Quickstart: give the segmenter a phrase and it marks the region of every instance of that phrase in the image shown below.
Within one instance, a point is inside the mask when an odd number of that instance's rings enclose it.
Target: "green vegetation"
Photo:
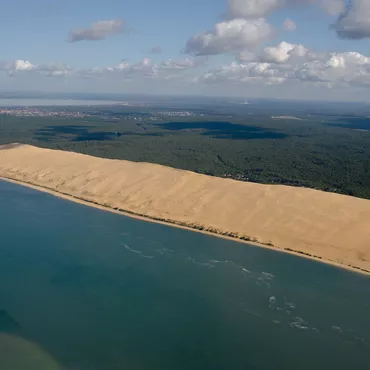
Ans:
[[[56,117],[26,117],[0,116],[0,144],[15,142],[25,143],[42,147],[79,152],[96,156],[157,163],[216,176],[224,176],[263,183],[283,184],[308,187],[366,198],[370,199],[370,128],[369,119],[365,117],[312,116],[307,120],[272,119],[268,116],[261,114],[227,116],[223,115],[209,115],[194,117],[170,117],[154,119],[146,114],[139,118],[129,115],[113,119],[97,117],[72,118]]]

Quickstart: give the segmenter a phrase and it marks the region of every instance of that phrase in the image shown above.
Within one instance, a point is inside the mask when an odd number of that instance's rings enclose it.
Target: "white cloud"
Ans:
[[[260,58],[261,61],[272,63],[285,63],[290,59],[296,57],[305,57],[309,51],[303,45],[297,44],[291,44],[283,41],[275,47],[265,47]]]
[[[33,64],[26,60],[16,60],[9,62],[0,62],[0,70],[5,71],[10,76],[14,76],[18,74],[29,74],[31,73],[36,74],[40,74],[44,76],[51,77],[66,76],[71,73],[72,70],[64,64],[58,63],[54,63],[41,65]]]
[[[108,37],[108,36],[116,34],[122,31],[124,27],[124,23],[123,20],[103,20],[105,21],[100,21],[93,23],[90,27],[86,28],[76,29],[70,31],[68,39],[69,42],[77,42],[85,40],[95,41],[98,40],[102,40]]]
[[[17,60],[13,62],[12,62],[10,66],[9,65],[9,70],[18,71],[28,71],[32,70],[36,68],[37,67],[28,61],[22,60]]]
[[[123,70],[128,69],[128,71],[132,74],[140,74],[146,76],[152,76],[156,74],[156,66],[155,66],[150,58],[144,58],[141,62],[131,65],[130,64],[127,68],[126,65],[123,69]]]
[[[295,22],[292,19],[288,18],[284,21],[284,22],[283,26],[286,31],[292,31],[296,30],[297,27]]]
[[[204,32],[191,38],[187,43],[185,50],[186,53],[200,56],[203,55],[213,55],[225,53],[231,53],[244,50],[248,48],[252,48],[271,37],[273,33],[272,27],[262,18],[250,20],[238,19],[217,23],[212,31],[208,32]]]
[[[324,1],[327,8],[335,8],[330,2],[336,2],[336,9],[338,9],[338,3],[344,0],[228,0],[228,4],[225,16],[226,20],[216,23],[213,29],[194,36],[188,40],[184,52],[195,55],[212,55],[232,53],[240,53],[240,59],[243,60],[250,58],[250,54],[259,45],[276,35],[273,28],[268,22],[266,18],[273,12],[280,9],[288,7],[308,5]],[[286,18],[283,26],[285,30],[292,31],[296,29],[296,24],[291,18]]]
[[[73,73],[78,77],[97,79],[113,79],[117,80],[122,79],[137,79],[148,78],[165,79],[172,78],[188,70],[192,70],[200,66],[204,65],[205,60],[202,58],[192,59],[188,58],[179,60],[169,59],[160,63],[155,63],[149,58],[144,58],[141,62],[135,63],[123,62],[115,66],[98,68],[77,70]]]
[[[75,71],[75,75],[80,76],[87,78],[107,78],[111,77],[118,78],[128,78],[140,76],[153,76],[157,74],[157,67],[150,58],[145,58],[141,61],[136,63],[122,62],[116,66],[110,67],[99,67],[91,69],[81,69]]]
[[[264,94],[263,87],[281,85],[281,93],[288,97],[293,85],[297,93],[301,88],[320,89],[321,95],[326,87],[337,91],[351,91],[351,88],[370,88],[370,57],[354,52],[330,53],[314,53],[302,45],[282,42],[274,46],[266,47],[259,52],[253,52],[243,51],[239,57],[238,61],[219,67],[210,69],[206,62],[206,58],[169,59],[155,64],[149,57],[137,62],[124,61],[114,66],[100,67],[89,69],[73,69],[61,63],[36,64],[26,60],[17,60],[10,62],[0,62],[0,70],[17,79],[21,83],[23,77],[28,76],[36,83],[49,80],[41,77],[64,77],[68,84],[81,86],[85,83],[95,87],[104,86],[109,92],[109,85],[119,89],[121,85],[139,89],[162,89],[166,86],[178,91],[185,86],[190,86],[198,92],[208,88],[211,93],[215,90],[208,85],[216,83],[221,94],[228,91],[232,94],[252,85],[252,91],[260,91],[259,95]]]
[[[275,46],[266,47],[258,53],[252,53],[248,51],[244,51],[239,54],[237,59],[241,62],[257,62],[266,63],[285,64],[294,60],[299,61],[296,59],[305,58],[300,60],[308,60],[318,58],[318,54],[313,53],[311,52],[301,44],[291,44],[284,41]]]
[[[336,22],[333,26],[340,38],[355,39],[370,37],[370,0],[228,0],[228,5],[226,13],[227,20],[238,19],[254,19],[267,17],[272,13],[277,10],[295,6],[302,6],[315,4],[332,16],[339,16]],[[287,19],[284,24],[284,30],[293,30],[297,27],[293,21]]]
[[[250,84],[256,82],[270,84],[283,83],[287,78],[286,74],[268,63],[253,62],[247,63],[238,63],[234,62],[230,64],[222,67],[221,69],[209,72],[204,75],[203,80],[206,83],[211,83],[226,84],[230,83],[235,84]]]
[[[323,82],[330,83],[333,85],[343,84],[341,85],[370,85],[370,58],[355,52],[347,52],[343,53],[331,53],[326,60],[316,60],[306,63],[297,71],[296,76],[301,80]]]
[[[352,0],[348,5],[347,9],[340,15],[337,21],[333,27],[337,32],[338,36],[342,38],[353,39],[360,39],[370,37],[370,0]]]
[[[239,57],[239,63],[235,62],[212,71],[208,71],[203,77],[203,82],[207,84],[210,83],[225,86],[229,84],[236,85],[242,85],[255,83],[268,85],[277,84],[309,84],[312,86],[328,87],[332,88],[337,87],[341,87],[347,89],[352,86],[363,86],[370,87],[370,58],[359,53],[354,52],[334,53],[314,53],[310,51],[302,45],[297,45],[283,42],[275,47],[269,47],[264,49],[260,55],[247,55],[245,62]]]

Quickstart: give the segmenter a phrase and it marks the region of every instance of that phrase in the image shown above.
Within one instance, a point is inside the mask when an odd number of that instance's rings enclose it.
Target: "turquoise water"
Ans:
[[[87,207],[16,185],[0,182],[0,333],[7,333],[13,338],[22,338],[37,345],[54,358],[62,370],[174,370],[283,369],[288,370],[367,369],[370,362],[370,278],[296,257],[192,232],[137,220]],[[0,339],[0,369],[2,352]]]

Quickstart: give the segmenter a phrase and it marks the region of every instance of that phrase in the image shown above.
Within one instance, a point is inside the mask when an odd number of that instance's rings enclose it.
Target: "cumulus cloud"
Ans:
[[[284,41],[274,47],[268,47],[264,48],[263,52],[259,59],[264,62],[273,63],[286,63],[290,59],[296,57],[305,57],[309,51],[303,45],[297,44],[291,44]]]
[[[241,85],[250,84],[256,82],[260,84],[272,85],[288,83],[305,84],[311,84],[312,86],[329,87],[342,87],[347,88],[350,86],[370,87],[370,58],[359,53],[354,52],[334,53],[315,53],[310,51],[302,45],[291,44],[283,42],[275,47],[269,47],[264,49],[260,54],[254,55],[248,55],[245,61],[239,58],[239,62],[235,62],[212,71],[208,71],[203,77],[203,83],[220,84],[224,86],[228,84],[237,85]]]
[[[241,52],[237,58],[239,62],[256,62],[277,64],[281,64],[290,62],[294,61],[298,62],[298,59],[303,60],[309,60],[317,58],[319,54],[316,54],[311,52],[301,44],[291,44],[284,41],[275,46],[266,47],[257,53],[252,53],[248,51]]]
[[[204,60],[202,58],[192,59],[189,58],[177,60],[169,59],[160,63],[155,63],[149,58],[145,58],[141,61],[136,63],[132,63],[125,61],[115,66],[89,69],[83,69],[75,71],[75,75],[85,78],[102,79],[108,79],[112,78],[116,80],[122,79],[145,78],[150,78],[165,79],[176,76],[188,70],[194,69],[204,64]]]
[[[87,40],[94,41],[106,39],[109,36],[119,33],[123,30],[124,26],[123,20],[103,20],[105,21],[100,21],[93,23],[90,27],[86,28],[76,29],[71,30],[69,33],[68,42],[77,42]]]
[[[24,76],[65,77],[76,82],[86,79],[99,81],[106,86],[114,85],[118,86],[122,81],[143,86],[156,86],[156,82],[172,81],[173,86],[181,87],[185,84],[197,84],[197,90],[212,84],[217,84],[220,88],[220,92],[229,87],[236,90],[251,85],[260,88],[264,86],[279,85],[286,85],[286,91],[294,84],[299,92],[299,86],[342,88],[344,92],[350,87],[365,87],[370,88],[370,57],[354,52],[328,53],[314,52],[302,45],[282,42],[274,46],[266,47],[259,51],[251,52],[245,51],[241,52],[237,61],[212,69],[206,64],[207,58],[168,59],[155,64],[149,57],[137,62],[124,61],[114,66],[100,67],[89,69],[73,69],[61,63],[35,64],[27,60],[18,60],[7,62],[0,62],[0,70],[15,78]]]
[[[34,65],[28,61],[22,60],[16,60],[12,62],[11,62],[8,69],[10,71],[30,71],[36,69],[37,67],[38,66]]]
[[[103,70],[103,72],[113,72],[117,73],[118,71],[121,75],[132,76],[130,75],[153,76],[157,74],[156,66],[150,58],[144,58],[143,60],[137,63],[132,64],[127,62],[123,62],[115,67],[109,67]]]
[[[250,52],[260,44],[272,38],[275,34],[273,28],[268,22],[266,17],[276,10],[292,6],[305,5],[322,1],[341,1],[339,0],[228,0],[227,9],[225,15],[225,20],[215,24],[213,29],[194,36],[188,40],[184,52],[195,55],[212,55],[241,52],[245,54],[243,58],[247,56],[246,52]],[[292,31],[296,29],[296,23],[292,20],[287,18],[284,23],[284,29],[288,31]]]
[[[200,56],[221,54],[224,53],[235,52],[254,47],[260,43],[270,38],[273,34],[273,28],[262,18],[249,20],[241,19],[235,19],[228,21],[217,23],[212,31],[202,33],[191,38],[187,43],[185,48],[185,52],[191,54]]]
[[[286,31],[292,31],[296,30],[297,27],[295,22],[292,19],[288,18],[284,21],[284,22],[283,26]]]
[[[337,33],[340,38],[353,39],[360,39],[370,37],[370,0],[352,0],[348,5],[346,10],[340,15],[337,21],[333,26]]]
[[[225,20],[216,23],[212,30],[203,32],[194,36],[188,40],[184,50],[189,54],[199,56],[226,54],[239,54],[240,61],[251,61],[257,47],[276,35],[272,27],[265,18],[275,11],[289,7],[311,5],[319,6],[332,16],[340,16],[333,26],[341,38],[359,39],[370,36],[370,0],[346,0],[228,0]],[[289,57],[287,53],[292,51],[285,52],[280,44],[280,50],[268,49],[265,53],[265,59],[270,58],[271,62],[282,63],[284,59]],[[296,23],[291,19],[287,18],[282,27],[287,31],[292,31],[296,29]]]
[[[229,65],[221,67],[221,69],[206,73],[203,77],[202,82],[206,84],[221,84],[226,86],[230,83],[234,85],[247,85],[255,83],[262,83],[268,85],[283,83],[286,79],[283,73],[279,70],[275,68],[272,68],[270,64],[254,62],[250,63],[239,63],[234,62]]]
[[[71,73],[72,69],[67,66],[67,65],[59,63],[43,64],[39,65],[33,64],[29,61],[25,60],[15,60],[10,62],[0,62],[0,70],[5,71],[10,76],[14,76],[18,74],[34,73],[39,74],[50,77],[65,76]]]
[[[334,85],[342,84],[343,85],[370,85],[370,58],[355,52],[346,52],[342,53],[331,53],[326,60],[315,60],[304,64],[296,73],[297,78],[301,80],[319,82],[325,82]]]
[[[370,87],[370,57],[354,52],[330,53],[314,52],[299,44],[292,44],[282,41],[279,45],[264,48],[260,53],[242,53],[237,61],[205,73],[202,78],[203,83],[217,83],[222,86],[233,85],[242,85],[254,83],[272,85],[288,83],[305,84],[323,87],[342,87],[346,89],[351,86]]]

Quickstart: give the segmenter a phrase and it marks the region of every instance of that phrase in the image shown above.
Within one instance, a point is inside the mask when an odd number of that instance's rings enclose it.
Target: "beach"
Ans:
[[[274,185],[267,185],[217,178],[149,163],[141,163],[92,157],[77,153],[39,148],[27,145],[12,144],[0,147],[0,178],[11,180],[76,201],[146,219],[194,229],[198,231],[207,232],[314,259],[364,273],[370,273],[370,201],[368,200],[303,188]]]

